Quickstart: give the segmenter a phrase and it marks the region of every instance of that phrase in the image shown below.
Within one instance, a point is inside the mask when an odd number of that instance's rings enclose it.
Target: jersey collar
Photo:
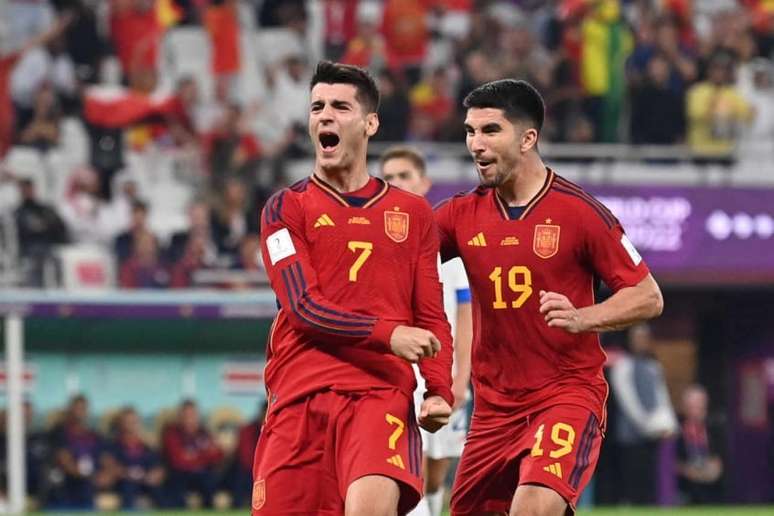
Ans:
[[[311,182],[321,189],[338,203],[345,207],[357,207],[351,205],[334,187],[318,177],[314,172],[311,176]],[[382,180],[381,178],[375,177],[378,182],[382,183],[382,188],[363,205],[362,208],[369,208],[385,196],[390,187],[389,184]]]
[[[550,189],[554,179],[555,174],[551,168],[547,166],[547,175],[544,184],[536,195],[528,202],[519,218],[513,220],[524,220],[534,208],[546,195]],[[504,220],[511,220],[507,209],[507,205],[498,194],[496,188],[492,188],[494,200],[496,206],[500,214]]]

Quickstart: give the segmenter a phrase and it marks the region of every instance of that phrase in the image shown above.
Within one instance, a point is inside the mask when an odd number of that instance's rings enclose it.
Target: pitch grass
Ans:
[[[712,507],[677,508],[647,507],[605,507],[579,510],[578,516],[686,516],[774,516],[774,506],[714,506]],[[70,513],[54,512],[45,512],[29,513],[42,516],[86,516],[94,514],[121,514],[129,516],[234,516],[249,516],[249,510],[214,511],[193,510],[189,511],[156,511],[150,512],[138,511],[119,513],[121,512],[74,512]],[[448,516],[448,512],[444,512],[444,516]]]

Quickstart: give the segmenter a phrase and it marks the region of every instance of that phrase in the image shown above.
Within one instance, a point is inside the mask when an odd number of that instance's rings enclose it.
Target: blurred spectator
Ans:
[[[696,79],[697,69],[695,59],[687,48],[680,43],[678,29],[675,23],[669,18],[656,19],[650,31],[654,32],[654,42],[640,42],[629,59],[629,80],[636,87],[650,78],[650,61],[657,57],[663,60],[667,68],[667,74],[666,87],[675,95],[682,96],[688,85]]]
[[[71,111],[76,102],[77,88],[77,81],[73,62],[65,52],[65,44],[63,36],[59,33],[45,44],[30,50],[18,63],[11,77],[11,90],[14,104],[21,124],[25,123],[32,115],[34,109],[35,97],[38,90],[46,85],[51,87],[58,103]]]
[[[33,147],[43,152],[45,152],[59,144],[59,127],[61,114],[55,94],[51,86],[44,83],[38,90],[35,97],[31,118],[25,122],[20,127],[18,140],[21,144]]]
[[[252,481],[252,469],[255,449],[265,418],[268,403],[264,402],[261,407],[255,418],[246,424],[240,429],[238,439],[235,460],[234,459],[235,466],[233,476],[232,492],[233,504],[234,507],[242,507],[249,504],[251,499],[253,482]]]
[[[433,71],[427,79],[420,82],[413,87],[409,96],[412,107],[412,125],[413,131],[412,139],[423,140],[437,140],[443,129],[448,126],[454,111],[453,99],[447,71],[443,67]],[[421,129],[415,126],[417,117],[427,117],[427,127]]]
[[[376,141],[397,142],[404,141],[407,135],[411,106],[409,99],[401,83],[393,73],[385,69],[377,75],[377,81],[381,97],[378,113],[380,122],[378,131],[372,140]]]
[[[34,183],[29,179],[21,179],[18,183],[21,199],[21,203],[15,210],[14,215],[19,243],[20,256],[24,263],[23,269],[27,270],[25,282],[28,286],[43,286],[44,265],[52,256],[53,247],[58,244],[62,244],[68,242],[68,234],[67,229],[62,219],[54,208],[38,201]]]
[[[177,421],[164,429],[162,438],[164,459],[168,468],[168,495],[174,507],[184,507],[186,493],[194,492],[201,496],[204,507],[212,507],[212,500],[217,484],[217,469],[223,457],[223,453],[218,447],[210,434],[202,425],[196,403],[191,400],[186,400],[180,405]]]
[[[72,236],[72,240],[77,243],[95,243],[100,244],[105,243],[109,240],[111,233],[111,228],[105,226],[106,221],[100,215],[103,211],[104,202],[98,197],[99,184],[95,171],[87,167],[82,167],[74,170],[68,180],[68,184],[62,209],[62,215]]]
[[[685,504],[708,504],[717,503],[722,500],[721,478],[724,469],[720,451],[721,440],[716,429],[709,425],[707,416],[708,398],[706,390],[701,385],[692,385],[685,390],[682,397],[682,418],[677,448],[677,469],[678,485]]]
[[[261,148],[258,138],[245,129],[241,106],[232,103],[227,108],[220,122],[206,139],[205,146],[206,158],[209,166],[211,186],[213,190],[219,191],[227,177],[238,176],[249,184],[255,183],[258,161],[261,156]]]
[[[152,289],[168,287],[170,282],[169,275],[161,260],[156,237],[148,231],[139,231],[133,235],[132,254],[120,265],[119,276],[119,283],[122,288],[135,288]]]
[[[209,5],[205,6],[204,23],[210,40],[211,54],[210,60],[212,72],[215,78],[217,88],[224,89],[229,92],[228,98],[234,98],[236,83],[241,67],[240,44],[240,27],[238,21],[237,0],[210,0]]]
[[[239,269],[250,271],[258,271],[263,270],[260,249],[260,239],[258,235],[252,234],[244,237],[240,246],[238,266]]]
[[[303,32],[308,18],[305,0],[263,0],[263,2],[257,3],[257,24],[263,28],[280,27],[291,28]]]
[[[762,58],[757,58],[751,64],[751,76],[749,85],[740,86],[740,92],[749,103],[754,113],[754,118],[744,134],[742,140],[742,152],[754,155],[759,152],[770,152],[774,145],[774,66],[770,60]]]
[[[47,31],[29,40],[17,50],[5,54],[4,50],[5,42],[0,46],[0,161],[4,158],[10,147],[14,138],[15,119],[11,93],[11,77],[15,67],[19,61],[24,55],[58,36],[68,25],[71,21],[71,17],[66,15],[59,18],[55,24]]]
[[[342,63],[368,68],[375,70],[387,66],[387,61],[386,48],[384,38],[379,29],[377,22],[367,15],[361,15],[358,19],[356,27],[356,33],[355,37],[349,40],[341,58]]]
[[[732,84],[733,63],[729,55],[721,53],[712,58],[708,67],[706,80],[697,83],[688,90],[686,101],[686,112],[688,124],[688,141],[698,163],[715,163],[730,164],[733,160],[732,154],[742,128],[752,117],[750,106]]]
[[[248,205],[247,192],[243,183],[237,179],[231,178],[225,182],[222,195],[215,207],[212,219],[213,234],[220,253],[228,257],[232,264],[236,261],[241,240],[249,233],[258,234],[258,220],[248,216]]]
[[[388,66],[394,71],[405,76],[409,85],[413,85],[420,79],[421,67],[426,56],[428,48],[430,35],[427,20],[429,14],[427,2],[420,0],[385,0],[384,5],[381,31],[384,37]]]
[[[60,509],[92,509],[94,502],[94,495],[97,489],[107,487],[110,482],[109,472],[103,467],[105,449],[103,440],[88,424],[88,400],[82,395],[77,395],[70,400],[62,423],[53,429],[51,437],[54,450],[54,462],[56,470],[51,476],[54,481],[48,502],[49,506]]]
[[[53,0],[53,4],[59,12],[68,11],[73,13],[75,17],[74,21],[68,28],[64,35],[67,52],[75,66],[75,75],[80,84],[92,84],[100,81],[100,72],[103,59],[107,52],[107,45],[98,29],[98,22],[95,8],[99,3],[79,0]]]
[[[266,74],[269,97],[267,101],[272,107],[272,115],[273,124],[281,135],[291,132],[300,138],[307,139],[307,127],[309,108],[309,83],[311,75],[304,55],[293,53],[266,70]]]
[[[631,126],[630,130],[631,142],[635,144],[677,144],[683,139],[685,130],[685,116],[684,97],[682,91],[676,91],[669,86],[669,66],[667,60],[658,53],[649,59],[647,65],[647,74],[639,84],[633,87],[631,105]]]
[[[553,62],[547,51],[535,39],[527,20],[521,20],[515,27],[505,30],[502,36],[502,51],[495,58],[500,60],[498,67],[501,71],[503,76],[526,80],[532,84],[540,91],[545,91],[550,87],[553,71]]]
[[[662,367],[653,355],[651,331],[646,324],[633,326],[629,331],[628,352],[613,365],[610,373],[611,385],[616,397],[618,413],[615,439],[618,445],[621,462],[621,476],[619,485],[624,503],[650,505],[656,503],[658,454],[660,441],[675,432],[677,425],[666,384]]]
[[[106,462],[115,482],[114,488],[121,498],[121,505],[123,509],[128,510],[140,508],[140,496],[148,496],[156,506],[164,506],[162,489],[165,473],[159,456],[143,441],[141,421],[136,411],[131,406],[121,410],[115,421],[115,438],[108,448],[108,455]]]
[[[122,262],[129,258],[132,254],[136,246],[136,242],[139,237],[144,234],[153,234],[148,226],[148,207],[147,203],[141,200],[133,200],[131,207],[131,217],[129,227],[127,230],[119,234],[115,239],[114,244],[114,248],[118,261]]]
[[[180,147],[198,148],[200,144],[197,123],[198,108],[200,100],[199,89],[196,80],[191,76],[185,76],[178,80],[175,93],[167,122],[174,144]]]
[[[592,5],[581,26],[581,81],[586,97],[586,114],[592,120],[595,130],[595,142],[615,142],[619,140],[618,127],[625,93],[624,72],[624,64],[633,47],[632,35],[621,16],[620,0],[602,0]]]
[[[323,0],[324,33],[325,55],[326,59],[335,61],[339,61],[343,54],[348,42],[354,39],[356,35],[356,28],[359,0]]]
[[[117,178],[118,188],[118,192],[107,205],[104,204],[100,212],[100,220],[105,221],[105,228],[106,234],[114,238],[131,227],[133,206],[138,202],[141,202],[138,187],[136,181],[126,176],[122,177]]]
[[[204,263],[210,265],[214,265],[217,259],[217,246],[213,237],[213,231],[209,206],[204,200],[196,199],[188,205],[188,228],[184,231],[174,233],[171,238],[167,251],[167,259],[169,263],[174,263],[181,259],[184,255],[190,241],[195,238],[201,240],[203,245]]]
[[[120,62],[125,81],[138,69],[156,70],[162,32],[155,7],[155,0],[111,0],[110,9],[110,31],[111,41]]]
[[[192,235],[186,242],[181,255],[179,259],[171,265],[170,274],[170,287],[175,288],[189,288],[193,286],[193,275],[196,271],[207,267],[207,243],[204,237],[200,235]]]

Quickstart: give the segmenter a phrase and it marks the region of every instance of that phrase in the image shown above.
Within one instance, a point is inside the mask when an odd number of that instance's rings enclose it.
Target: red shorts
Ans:
[[[524,484],[538,484],[551,488],[563,497],[573,511],[583,489],[590,479],[596,466],[603,435],[597,417],[587,409],[573,405],[556,405],[526,417],[511,419],[502,416],[490,417],[474,416],[457,472],[451,500],[451,512],[452,516],[475,515],[487,512],[508,512],[517,486]]]
[[[344,515],[344,503],[349,485],[357,479],[367,475],[382,475],[396,480],[400,488],[399,514],[405,514],[418,503],[422,495],[421,456],[421,439],[413,409],[413,401],[397,390],[383,389],[356,393],[326,391],[314,394],[276,412],[270,411],[256,447],[253,471],[252,515],[256,516],[273,515]]]

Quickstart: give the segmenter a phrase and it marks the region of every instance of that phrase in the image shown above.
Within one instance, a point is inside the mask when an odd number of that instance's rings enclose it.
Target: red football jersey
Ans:
[[[362,192],[373,191],[367,198],[354,197],[358,192],[342,195],[315,175],[277,193],[267,202],[262,215],[262,257],[280,307],[267,343],[265,380],[272,408],[278,408],[316,391],[327,389],[355,391],[377,388],[398,388],[411,398],[416,385],[411,364],[391,353],[389,339],[396,325],[416,326],[433,332],[443,344],[438,357],[420,360],[420,371],[427,381],[427,392],[442,396],[450,405],[454,402],[451,390],[452,339],[442,304],[442,291],[438,276],[438,234],[431,207],[423,198],[390,186],[381,180],[372,178]]]
[[[435,210],[441,233],[441,253],[444,261],[461,255],[468,275],[472,293],[474,332],[472,355],[472,380],[476,393],[476,411],[505,410],[525,415],[558,402],[581,405],[592,411],[603,422],[607,387],[602,371],[605,358],[596,333],[571,334],[548,326],[539,310],[539,292],[543,290],[564,293],[577,308],[593,305],[595,281],[600,278],[614,291],[639,283],[648,273],[647,267],[626,237],[618,221],[603,205],[580,188],[549,170],[545,184],[517,218],[512,220],[506,205],[493,188],[481,187],[443,202]]]

